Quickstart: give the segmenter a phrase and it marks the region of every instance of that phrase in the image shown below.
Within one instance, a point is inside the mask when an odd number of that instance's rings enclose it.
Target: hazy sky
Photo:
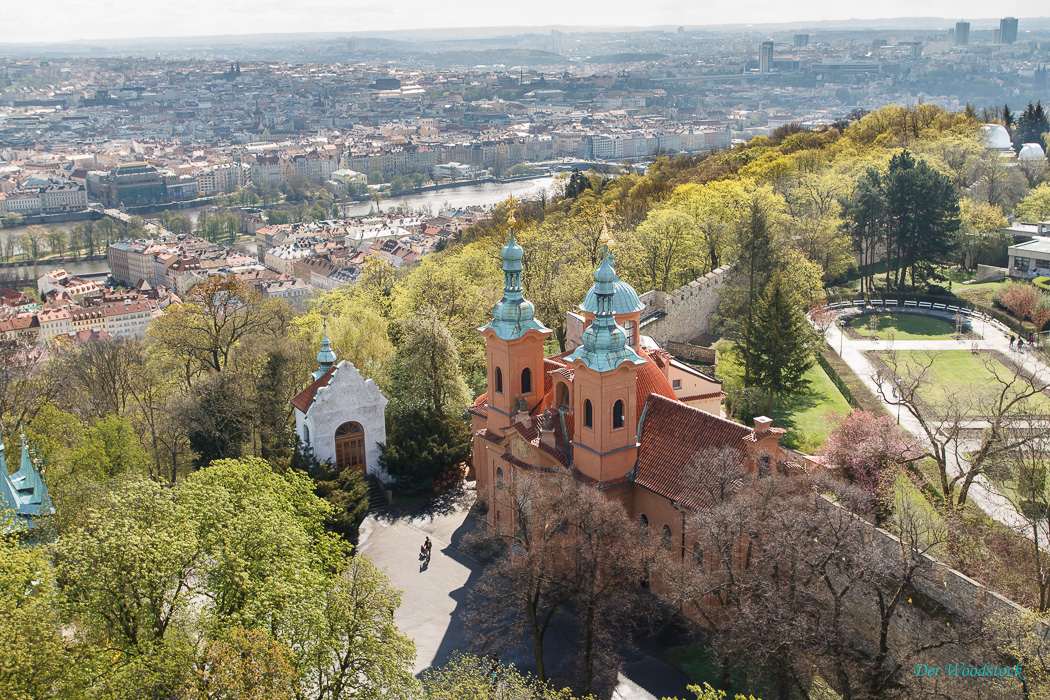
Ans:
[[[1015,0],[995,4],[974,0],[884,0],[867,4],[825,0],[789,2],[782,0],[753,0],[733,2],[718,0],[533,0],[506,2],[499,0],[158,0],[45,0],[38,5],[22,3],[13,11],[14,0],[7,0],[7,10],[0,9],[0,43],[60,41],[86,39],[321,31],[342,32],[447,27],[573,25],[616,25],[620,26],[687,25],[918,16],[955,18],[1000,16],[1033,17],[1049,14],[1045,0]]]

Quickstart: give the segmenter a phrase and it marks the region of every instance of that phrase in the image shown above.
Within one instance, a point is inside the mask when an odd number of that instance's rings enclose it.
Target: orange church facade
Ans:
[[[753,429],[720,416],[721,386],[716,380],[679,361],[641,334],[644,307],[634,289],[617,277],[609,250],[594,275],[596,281],[580,308],[585,326],[580,346],[546,358],[543,345],[552,332],[534,317],[534,307],[521,295],[522,252],[512,234],[502,253],[505,284],[503,299],[493,308],[493,321],[479,330],[487,340],[487,391],[472,405],[473,457],[479,498],[487,503],[490,524],[507,523],[512,516],[496,495],[522,471],[563,471],[622,503],[631,517],[676,546],[683,558],[697,546],[684,533],[687,514],[704,509],[701,491],[685,481],[702,453],[729,447],[739,451],[744,471],[754,474],[787,461],[778,439],[785,431],[772,427],[769,419],[757,418]]]

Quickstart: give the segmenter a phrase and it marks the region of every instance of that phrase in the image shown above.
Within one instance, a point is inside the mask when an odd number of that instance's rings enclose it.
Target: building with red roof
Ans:
[[[478,496],[489,505],[487,516],[493,525],[514,516],[496,493],[523,471],[563,471],[622,503],[633,518],[680,546],[682,558],[696,546],[683,531],[686,515],[711,506],[705,483],[719,477],[703,473],[703,455],[728,449],[738,452],[743,472],[756,475],[773,469],[790,470],[794,465],[787,460],[778,440],[784,432],[762,416],[750,428],[724,418],[721,411],[721,382],[680,361],[640,333],[640,314],[645,308],[634,289],[618,277],[607,245],[594,282],[579,310],[585,325],[580,344],[558,355],[544,357],[544,344],[553,332],[535,318],[533,305],[522,295],[523,252],[512,235],[502,252],[505,285],[503,298],[493,308],[492,321],[480,330],[486,340],[488,390],[470,408],[473,432],[473,456]]]

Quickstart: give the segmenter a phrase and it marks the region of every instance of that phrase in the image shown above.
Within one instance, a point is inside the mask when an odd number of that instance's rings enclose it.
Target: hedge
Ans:
[[[875,414],[887,413],[884,405],[854,372],[844,360],[843,361],[826,342],[824,346],[816,355],[818,363],[845,398],[852,408],[858,408]]]

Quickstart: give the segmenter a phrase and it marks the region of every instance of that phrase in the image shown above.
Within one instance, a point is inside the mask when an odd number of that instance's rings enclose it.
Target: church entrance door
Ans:
[[[349,467],[359,470],[363,475],[366,471],[364,430],[361,424],[352,421],[341,424],[335,433],[336,451],[336,465],[339,470]]]

